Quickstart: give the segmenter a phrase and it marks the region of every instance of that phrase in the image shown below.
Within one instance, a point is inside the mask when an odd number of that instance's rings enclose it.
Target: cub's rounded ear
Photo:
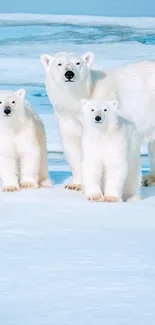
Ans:
[[[18,89],[20,90],[16,91],[16,94],[19,98],[24,99],[26,93],[25,89]]]
[[[89,67],[93,64],[94,60],[94,54],[90,52],[85,53],[83,56],[82,54],[82,58],[84,61]]]
[[[115,99],[110,101],[109,100],[110,106],[114,109],[115,113],[118,109],[119,104],[118,100]]]
[[[48,71],[48,69],[53,58],[54,57],[48,54],[43,54],[42,56],[41,54],[40,60],[46,71],[47,69]]]
[[[87,99],[81,99],[81,103],[82,107],[85,107],[88,101]]]

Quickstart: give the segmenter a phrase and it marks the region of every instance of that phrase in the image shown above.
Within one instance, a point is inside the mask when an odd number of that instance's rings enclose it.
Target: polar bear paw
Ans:
[[[65,187],[65,189],[69,190],[80,191],[82,190],[82,185],[80,184],[75,184],[69,183],[71,184],[66,184]]]
[[[93,202],[104,202],[104,196],[102,194],[98,193],[99,194],[95,194],[88,196],[87,197],[88,201]]]
[[[48,179],[46,179],[44,180],[39,183],[39,187],[42,188],[51,188],[52,186],[52,182]]]
[[[21,182],[20,184],[20,188],[23,189],[34,189],[38,188],[38,185],[34,183],[30,182]]]
[[[112,203],[121,202],[120,198],[116,196],[105,196],[104,198],[104,202]]]
[[[155,184],[155,174],[150,174],[152,173],[144,175],[142,181],[142,185],[146,187],[150,186],[154,186]]]
[[[16,192],[20,190],[20,187],[16,185],[14,186],[4,186],[2,189],[3,192]]]

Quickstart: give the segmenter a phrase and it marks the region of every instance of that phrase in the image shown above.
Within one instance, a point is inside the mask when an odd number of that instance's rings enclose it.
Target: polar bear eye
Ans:
[[[80,65],[80,62],[77,62],[76,65]]]
[[[2,101],[0,101],[0,104],[2,104]]]
[[[58,63],[58,66],[62,66],[62,63]]]
[[[91,109],[92,113],[94,110],[95,109]]]
[[[107,110],[108,109],[104,109],[105,113]]]
[[[15,104],[15,101],[12,101],[12,104]]]

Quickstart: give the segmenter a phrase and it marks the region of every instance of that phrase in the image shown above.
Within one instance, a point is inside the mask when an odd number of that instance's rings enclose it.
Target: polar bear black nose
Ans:
[[[66,70],[65,76],[68,80],[72,79],[74,76],[75,75],[73,71],[68,70],[67,72]]]
[[[100,116],[96,116],[95,119],[96,123],[97,122],[101,121],[101,117]]]
[[[5,107],[4,112],[5,115],[10,115],[11,114],[11,110],[10,107]]]

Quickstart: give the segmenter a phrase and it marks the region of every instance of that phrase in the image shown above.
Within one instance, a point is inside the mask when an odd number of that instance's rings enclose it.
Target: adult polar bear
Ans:
[[[46,72],[46,89],[49,98],[54,107],[59,127],[61,139],[66,157],[70,165],[72,172],[72,182],[66,186],[69,189],[80,190],[82,181],[81,178],[81,145],[82,129],[81,98],[93,98],[118,99],[120,103],[120,109],[134,121],[138,131],[142,137],[151,135],[149,148],[151,161],[151,173],[145,176],[143,181],[146,186],[155,184],[155,141],[152,135],[155,127],[155,61],[143,61],[129,64],[104,71],[96,70],[91,68],[94,58],[93,53],[87,53],[80,57],[67,53],[60,52],[53,55],[45,54],[41,56],[41,60]]]

